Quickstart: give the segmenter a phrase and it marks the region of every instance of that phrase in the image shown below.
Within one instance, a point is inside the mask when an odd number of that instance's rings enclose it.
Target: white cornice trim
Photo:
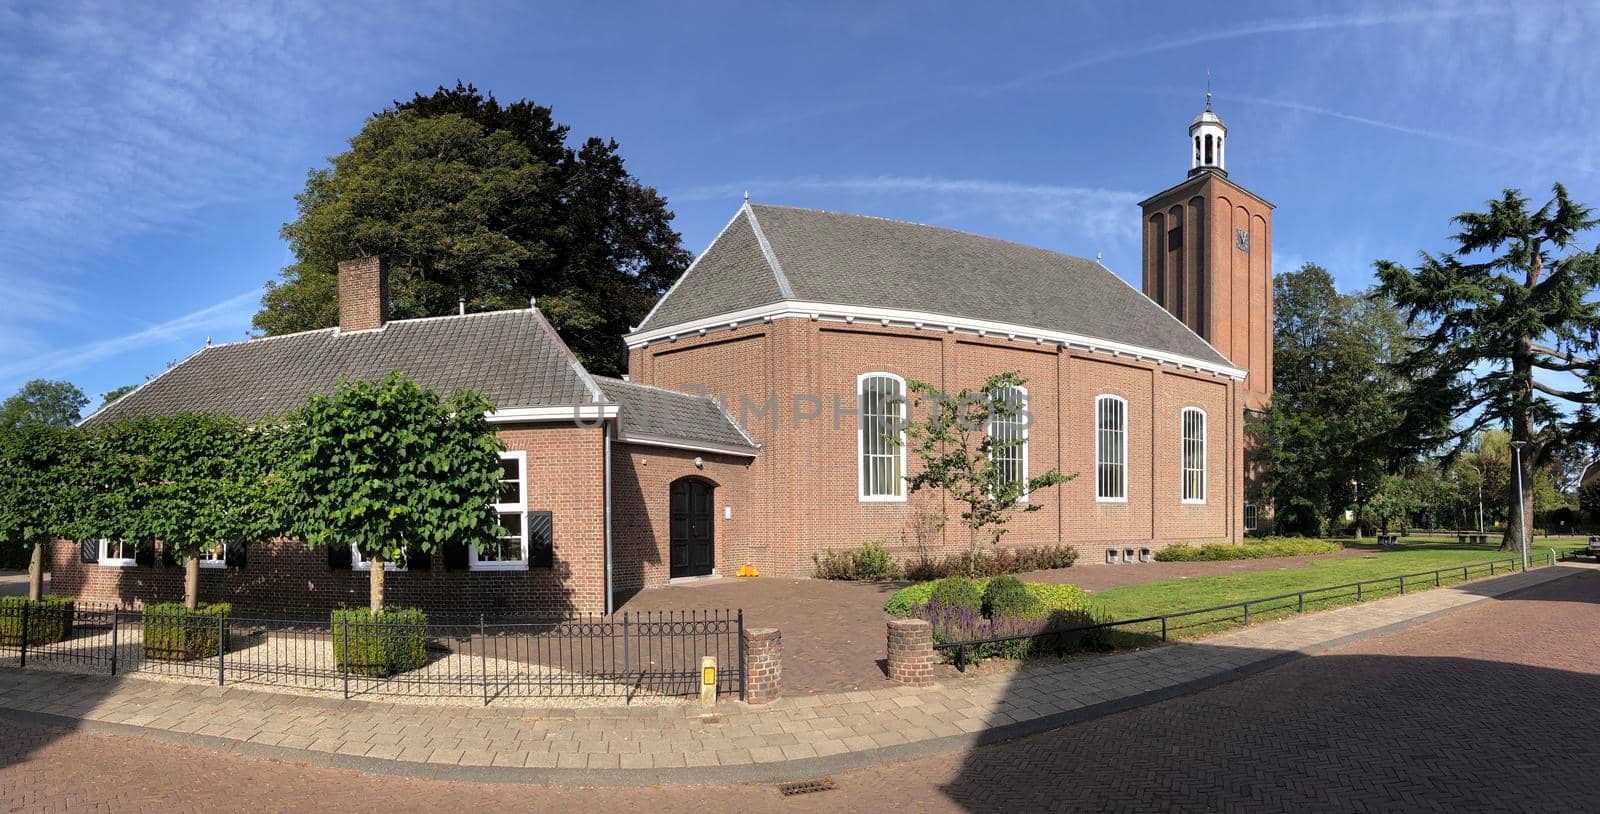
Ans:
[[[759,453],[757,449],[699,441],[687,441],[670,437],[647,434],[624,433],[618,436],[618,441],[625,443],[712,453],[754,458]]]
[[[614,419],[619,415],[620,407],[616,404],[572,404],[566,405],[511,408],[492,411],[485,414],[485,419],[491,423],[583,421],[590,422],[607,419]]]
[[[788,318],[853,323],[866,320],[887,327],[904,327],[983,336],[999,336],[1137,359],[1239,380],[1246,378],[1247,370],[1167,352],[1094,337],[1017,325],[925,312],[865,306],[793,301],[784,301],[628,335],[624,338],[630,350],[654,344],[779,319]]]

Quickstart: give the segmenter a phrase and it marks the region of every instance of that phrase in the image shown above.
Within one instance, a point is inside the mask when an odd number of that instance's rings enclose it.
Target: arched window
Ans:
[[[1213,157],[1213,136],[1207,133],[1204,137],[1204,163],[1209,166],[1214,164]]]
[[[1026,389],[1020,386],[1006,385],[990,393],[993,404],[988,430],[992,441],[990,455],[1003,483],[1020,485],[1019,503],[1027,500],[1028,456],[1028,395]]]
[[[858,396],[859,499],[863,501],[900,501],[905,499],[905,444],[904,429],[906,410],[904,380],[895,374],[876,372],[859,375],[857,388]]]
[[[1198,165],[1201,159],[1201,140],[1199,136],[1194,136],[1194,150],[1193,165]]]
[[[1125,399],[1112,395],[1102,395],[1096,398],[1096,496],[1098,500],[1125,502],[1127,498],[1127,430],[1126,426],[1127,406]]]
[[[1206,413],[1202,410],[1193,407],[1183,409],[1181,423],[1182,475],[1182,503],[1204,503],[1206,499]]]

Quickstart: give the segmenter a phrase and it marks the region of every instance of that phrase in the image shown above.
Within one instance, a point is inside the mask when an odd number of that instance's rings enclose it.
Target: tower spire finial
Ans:
[[[1207,82],[1206,87],[1206,111],[1212,111],[1212,78],[1210,69],[1207,66],[1206,73]]]

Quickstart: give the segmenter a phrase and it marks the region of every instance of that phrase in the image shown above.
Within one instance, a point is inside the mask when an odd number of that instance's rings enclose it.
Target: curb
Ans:
[[[400,777],[489,783],[582,786],[632,786],[766,783],[799,780],[947,753],[970,747],[988,745],[1040,733],[1193,694],[1255,675],[1306,657],[1406,629],[1486,602],[1495,601],[1584,573],[1557,574],[1502,593],[1482,596],[1462,604],[1271,656],[1243,666],[1176,685],[981,731],[829,756],[762,763],[721,766],[651,769],[577,769],[444,765],[355,756],[250,743],[217,737],[75,718],[0,706],[0,718],[90,732],[139,737],[231,754]]]

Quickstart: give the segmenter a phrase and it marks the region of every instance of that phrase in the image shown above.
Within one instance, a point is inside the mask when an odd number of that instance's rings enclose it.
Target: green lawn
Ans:
[[[1453,542],[1420,540],[1404,542],[1398,549],[1385,551],[1373,547],[1371,553],[1353,557],[1314,561],[1298,568],[1169,580],[1111,589],[1092,596],[1098,611],[1108,620],[1136,618],[1191,610],[1360,581],[1386,579],[1385,584],[1364,586],[1359,594],[1362,601],[1398,594],[1400,582],[1388,578],[1446,568],[1459,569],[1439,576],[1441,586],[1462,582],[1461,567],[1498,560],[1494,573],[1507,573],[1516,552],[1502,552],[1491,546],[1458,546]],[[1170,637],[1186,637],[1207,634],[1243,623],[1243,611],[1236,609],[1169,620],[1168,631]],[[1356,588],[1306,596],[1305,610],[1320,610],[1357,602]],[[1294,614],[1299,604],[1295,597],[1280,602],[1250,607],[1251,622]],[[1406,592],[1434,588],[1434,578],[1407,578]],[[1537,544],[1529,555],[1535,567],[1548,562],[1547,546]],[[1491,575],[1489,567],[1469,569],[1472,580]],[[1142,627],[1144,633],[1159,632],[1159,623]],[[1138,644],[1142,637],[1135,637],[1128,644]]]

